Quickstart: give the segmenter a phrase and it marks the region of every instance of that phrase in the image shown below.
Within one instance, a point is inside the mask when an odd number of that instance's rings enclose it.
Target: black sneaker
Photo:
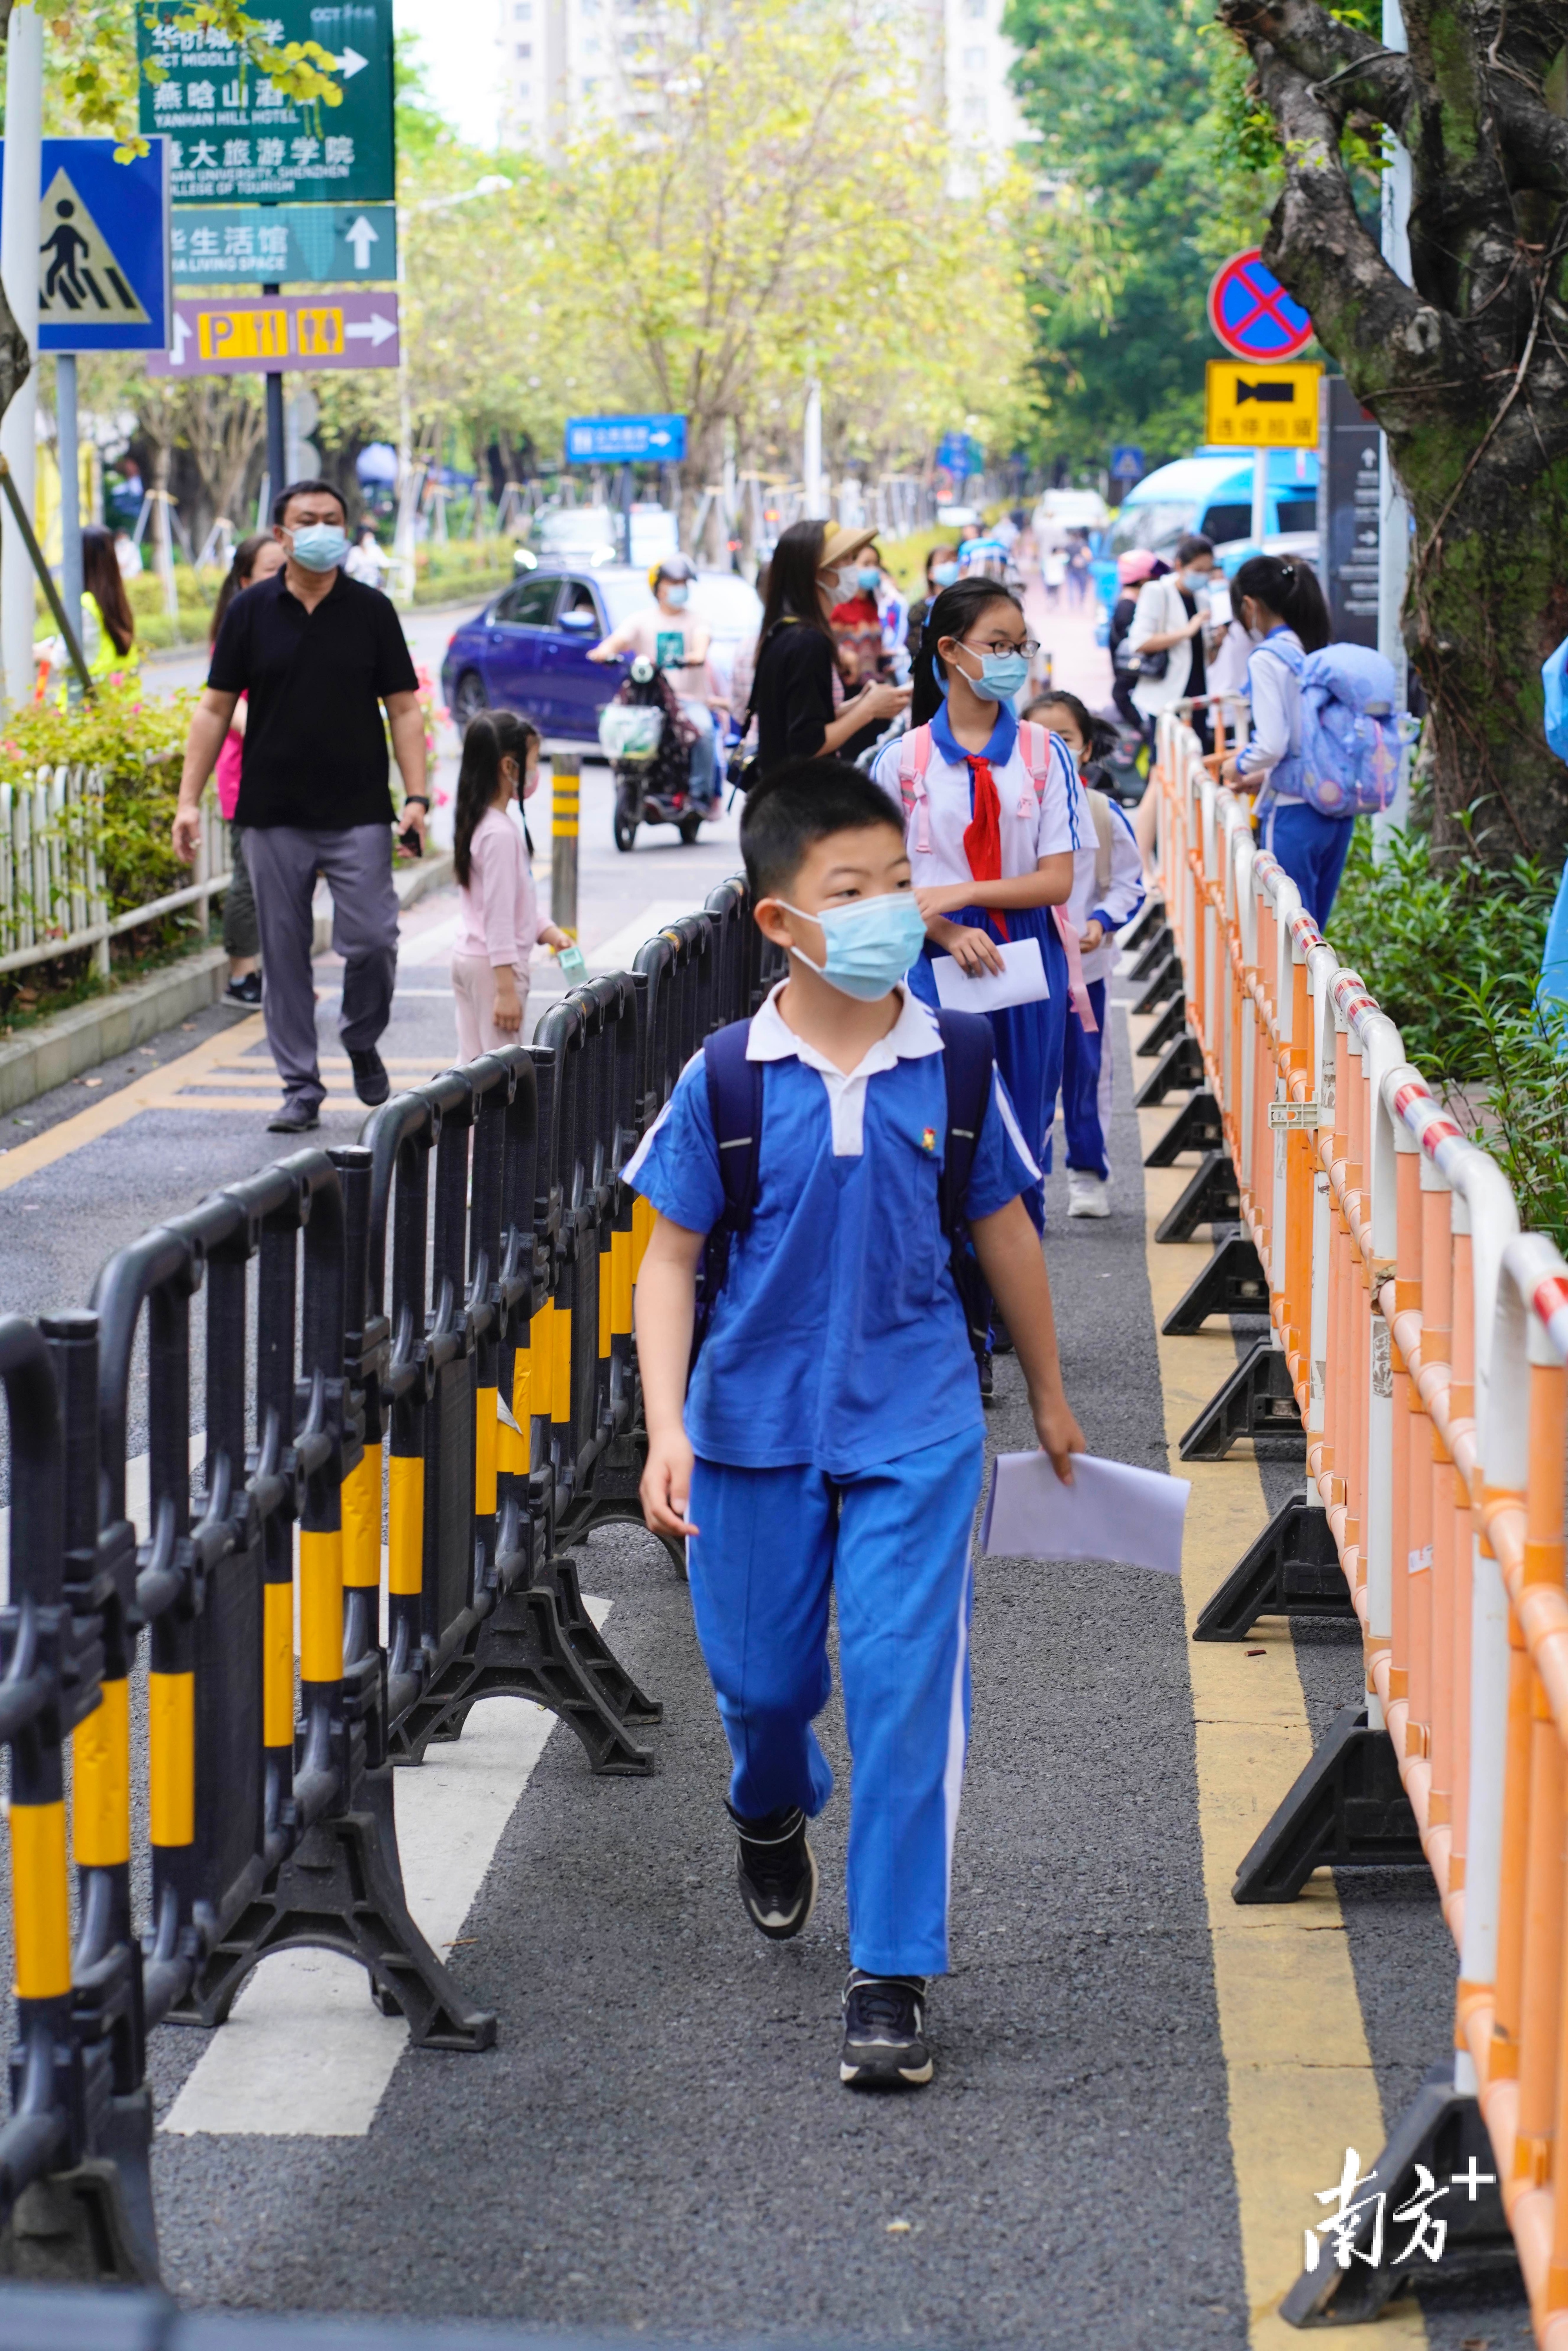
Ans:
[[[738,1883],[745,1911],[760,1933],[771,1939],[788,1939],[800,1933],[811,1916],[818,1892],[818,1873],[806,1834],[806,1819],[800,1808],[789,1808],[758,1819],[747,1820],[727,1807],[738,1831],[737,1866]]]
[[[236,979],[231,979],[226,986],[224,994],[224,1001],[251,1008],[260,1008],[262,1000],[262,981],[259,974],[253,972]]]
[[[852,1970],[842,1998],[844,2032],[839,2075],[842,2084],[863,2088],[921,2086],[933,2079],[934,2064],[924,2036],[926,1979],[916,1977],[880,1977]]]
[[[267,1131],[286,1134],[298,1134],[316,1130],[320,1125],[316,1105],[296,1098],[285,1099],[277,1111],[267,1123]]]
[[[366,1106],[379,1106],[389,1099],[391,1090],[389,1075],[378,1052],[373,1048],[361,1051],[350,1050],[349,1056],[352,1067],[356,1094]]]

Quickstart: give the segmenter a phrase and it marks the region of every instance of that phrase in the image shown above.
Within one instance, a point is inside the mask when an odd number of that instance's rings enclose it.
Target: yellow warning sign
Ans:
[[[78,319],[86,323],[148,325],[148,316],[126,272],[120,267],[113,248],[63,167],[57,170],[43,198],[40,214],[40,319],[48,323]]]
[[[1319,384],[1323,371],[1318,363],[1260,365],[1233,360],[1209,360],[1207,367],[1207,440],[1211,444],[1248,448],[1263,446],[1315,447],[1319,439]]]
[[[202,308],[196,314],[198,350],[202,359],[230,360],[282,360],[290,355],[287,309],[248,306],[233,309]]]

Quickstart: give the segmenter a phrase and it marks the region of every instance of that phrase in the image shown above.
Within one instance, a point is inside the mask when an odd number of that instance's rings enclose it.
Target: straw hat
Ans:
[[[826,528],[819,566],[820,569],[830,570],[845,565],[855,556],[874,544],[877,535],[874,528],[853,530],[840,524]]]

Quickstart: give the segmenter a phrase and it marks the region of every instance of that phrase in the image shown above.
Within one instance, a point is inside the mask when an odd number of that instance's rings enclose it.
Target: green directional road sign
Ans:
[[[172,233],[173,276],[178,285],[268,283],[345,285],[394,281],[397,276],[396,209],[392,204],[350,205],[183,206],[174,214]]]
[[[308,105],[287,97],[241,62],[234,44],[214,26],[184,22],[186,0],[146,0],[135,9],[139,56],[163,68],[162,80],[140,82],[141,127],[170,137],[173,204],[317,202],[359,206],[394,199],[392,0],[269,0],[267,24],[277,42],[315,40],[337,58],[343,99],[339,106]]]

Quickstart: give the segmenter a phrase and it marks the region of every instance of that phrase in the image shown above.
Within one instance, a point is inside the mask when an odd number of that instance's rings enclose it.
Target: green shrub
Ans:
[[[1330,927],[1330,942],[1398,1027],[1409,1058],[1437,1090],[1465,1095],[1470,1133],[1497,1160],[1514,1189],[1522,1224],[1568,1246],[1568,1016],[1542,1015],[1535,997],[1547,925],[1559,881],[1557,872],[1521,855],[1506,871],[1483,863],[1472,850],[1437,860],[1424,829],[1390,836],[1380,862],[1372,861],[1370,824],[1360,820]]]

